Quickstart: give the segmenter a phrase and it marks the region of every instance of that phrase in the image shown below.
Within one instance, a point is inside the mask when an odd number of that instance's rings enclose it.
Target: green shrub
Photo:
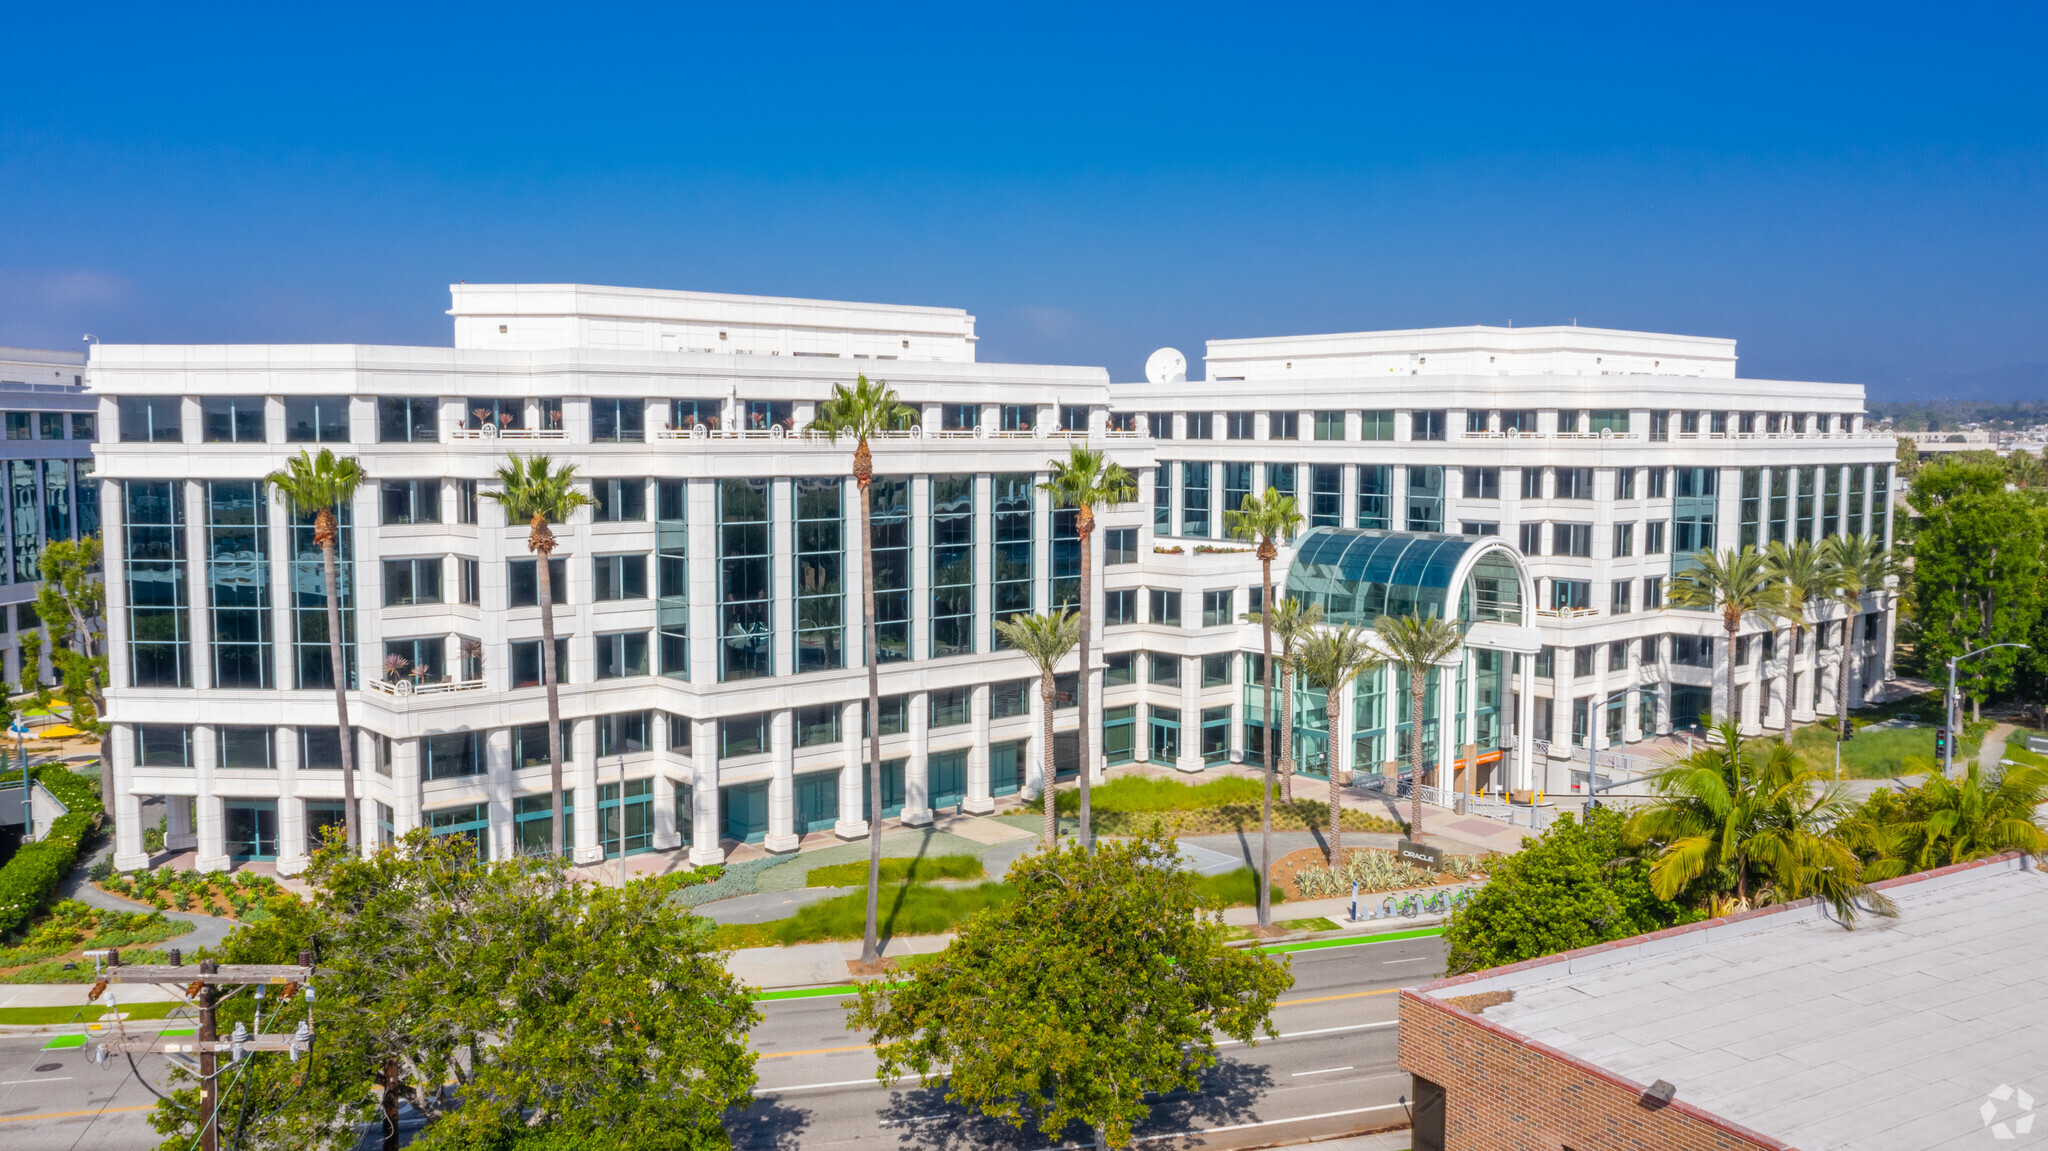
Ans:
[[[885,858],[881,860],[880,877],[883,884],[917,883],[940,879],[972,880],[984,878],[986,874],[980,857],[962,853],[923,858]],[[868,879],[869,864],[863,860],[814,868],[807,874],[806,887],[823,887],[865,885]]]
[[[1310,866],[1297,873],[1296,882],[1306,898],[1348,895],[1354,882],[1362,893],[1435,885],[1438,881],[1438,873],[1411,865],[1389,850],[1347,851],[1343,867]],[[1473,856],[1446,856],[1442,870],[1462,880],[1479,868],[1479,861]]]
[[[1014,899],[1014,891],[1005,884],[994,883],[955,888],[942,888],[908,883],[881,890],[878,910],[879,932],[884,935],[946,934],[975,912]],[[862,890],[807,905],[790,918],[767,925],[777,943],[788,944],[862,938],[865,929],[866,893]]]
[[[0,939],[7,939],[19,931],[44,904],[74,865],[101,809],[92,785],[57,765],[45,765],[36,772],[38,780],[72,810],[54,821],[43,839],[22,846],[0,872]]]
[[[1247,804],[1257,805],[1262,801],[1261,781],[1236,777],[1224,777],[1193,785],[1166,778],[1126,776],[1090,789],[1091,813],[1184,811]],[[1058,814],[1077,815],[1079,811],[1079,789],[1066,789],[1056,793],[1055,806]]]

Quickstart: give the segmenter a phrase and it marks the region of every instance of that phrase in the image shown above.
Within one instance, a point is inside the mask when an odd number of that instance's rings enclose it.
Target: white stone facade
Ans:
[[[316,567],[293,561],[308,537],[273,494],[250,486],[302,449],[329,446],[360,459],[369,479],[351,507],[357,688],[351,694],[364,825],[373,839],[421,825],[473,834],[499,857],[546,833],[544,693],[521,673],[539,631],[538,609],[513,605],[527,526],[506,524],[488,494],[507,451],[545,450],[603,486],[600,503],[557,528],[567,589],[555,617],[568,654],[562,692],[576,857],[683,845],[697,863],[722,859],[734,838],[788,851],[806,835],[865,835],[857,499],[848,475],[852,446],[797,435],[833,384],[880,376],[923,413],[921,430],[874,444],[877,476],[901,478],[903,588],[885,607],[884,694],[886,801],[904,823],[926,822],[939,804],[977,810],[1041,786],[1037,684],[1025,659],[995,649],[990,619],[1004,609],[1044,610],[1077,574],[1039,480],[1073,441],[1094,443],[1139,478],[1140,501],[1102,513],[1095,541],[1096,632],[1087,722],[1094,771],[1160,756],[1186,772],[1245,755],[1254,628],[1238,622],[1260,582],[1255,557],[1221,535],[1224,465],[1249,463],[1261,488],[1291,461],[1305,512],[1317,513],[1314,480],[1337,474],[1335,527],[1358,528],[1360,465],[1388,466],[1404,529],[1408,467],[1444,467],[1443,528],[1490,523],[1514,546],[1522,523],[1587,524],[1592,556],[1530,555],[1523,604],[1551,596],[1555,579],[1595,581],[1595,610],[1533,613],[1489,633],[1496,651],[1529,653],[1491,724],[1508,728],[1509,773],[1444,779],[1548,787],[1549,765],[1527,750],[1546,698],[1561,753],[1574,698],[1644,686],[1668,731],[1672,685],[1706,687],[1719,671],[1638,661],[1585,678],[1537,678],[1536,651],[1718,630],[1699,612],[1608,610],[1608,584],[1671,571],[1671,553],[1611,557],[1614,525],[1672,518],[1673,495],[1650,496],[1650,469],[1712,469],[1712,508],[1725,543],[1735,540],[1745,468],[1816,467],[1864,468],[1863,508],[1891,458],[1891,440],[1862,433],[1860,388],[1735,380],[1730,342],[1573,329],[1472,329],[1212,343],[1209,383],[1113,384],[1101,369],[976,363],[972,315],[955,310],[558,285],[456,285],[456,346],[105,346],[94,349],[90,380],[100,403],[115,734],[109,790],[121,867],[144,863],[138,813],[147,796],[194,797],[171,805],[171,845],[196,847],[202,868],[258,857],[301,866],[310,823],[333,818],[342,783],[320,738],[334,725],[324,642],[293,645],[321,601]],[[1586,498],[1518,497],[1522,469],[1585,469]],[[1559,412],[1628,413],[1622,431],[1559,431]],[[1211,467],[1206,533],[1188,515],[1189,463]],[[1875,600],[1873,667],[1889,666],[1890,613]],[[391,646],[428,673],[405,686],[386,681]],[[1498,468],[1498,497],[1460,487],[1466,467]],[[1441,721],[1469,742],[1455,692],[1442,692]],[[1381,770],[1355,758],[1348,702],[1339,769]],[[1480,355],[1517,357],[1517,375],[1476,372]],[[1777,722],[1751,688],[1742,705],[1749,724]],[[1159,469],[1171,464],[1165,520],[1153,508]],[[1684,432],[1679,411],[1735,413]],[[1154,411],[1172,418],[1174,438],[1149,434]],[[1468,749],[1442,740],[1440,764],[1452,768]],[[1616,493],[1622,468],[1636,475],[1634,497]],[[1626,737],[1642,733],[1632,697]]]

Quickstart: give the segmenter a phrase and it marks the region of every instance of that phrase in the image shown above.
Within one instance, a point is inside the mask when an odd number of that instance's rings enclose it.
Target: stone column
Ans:
[[[839,815],[834,828],[834,835],[851,840],[865,837],[868,833],[867,809],[864,803],[864,781],[868,771],[866,759],[867,745],[863,722],[864,700],[845,703],[841,710],[843,761],[839,785]]]
[[[991,792],[991,752],[990,741],[991,689],[989,684],[981,684],[972,688],[970,695],[970,711],[973,728],[973,743],[968,751],[967,766],[967,793],[964,806],[966,811],[978,814],[985,814],[994,810],[994,801]]]
[[[580,864],[600,862],[604,859],[605,846],[600,842],[601,830],[598,807],[597,765],[598,761],[596,720],[585,718],[569,721],[574,754],[565,765],[564,791],[573,794],[574,844],[573,861]]]
[[[188,648],[191,685],[195,690],[204,691],[214,686],[210,644],[212,622],[207,591],[208,555],[206,522],[208,510],[206,484],[189,479],[181,485],[186,517],[185,531],[187,555],[186,573],[190,643]]]
[[[229,868],[225,839],[224,799],[212,793],[210,787],[203,784],[201,793],[196,801],[197,849],[194,868],[202,872],[225,871]]]
[[[192,795],[164,796],[166,808],[166,849],[172,851],[192,850],[197,847],[196,819]]]
[[[929,697],[927,692],[915,692],[908,699],[906,722],[911,744],[906,766],[905,801],[900,821],[906,826],[923,826],[931,823],[934,817],[929,803],[930,795],[928,772],[929,714]]]
[[[795,751],[793,710],[781,709],[772,713],[770,723],[772,774],[769,784],[769,828],[763,842],[765,849],[771,852],[788,852],[796,850],[801,838],[795,829],[794,763]]]
[[[1180,714],[1180,753],[1173,765],[1177,771],[1185,773],[1200,773],[1205,767],[1200,749],[1201,735],[1201,703],[1199,662],[1176,656],[1180,666],[1180,677],[1178,706]]]
[[[143,850],[141,815],[142,797],[123,789],[111,798],[115,817],[115,851],[113,859],[116,869],[124,872],[137,870],[148,865],[148,854]]]
[[[909,482],[910,629],[911,660],[926,658],[931,650],[931,511],[932,489],[929,475],[912,475]],[[859,588],[857,580],[851,587]]]
[[[717,772],[717,721],[708,719],[693,720],[691,776],[693,829],[688,861],[699,866],[724,862],[725,853],[722,847]]]
[[[656,850],[676,850],[681,846],[682,832],[676,817],[676,800],[679,795],[687,794],[687,784],[677,780],[665,771],[659,771],[653,779],[654,798],[653,845]]]
[[[293,875],[303,870],[307,863],[307,821],[303,802],[299,796],[297,772],[299,747],[296,739],[284,737],[296,730],[291,728],[273,728],[272,732],[274,765],[278,780],[278,833],[279,839],[277,867],[281,874]],[[492,858],[504,858],[494,854]]]

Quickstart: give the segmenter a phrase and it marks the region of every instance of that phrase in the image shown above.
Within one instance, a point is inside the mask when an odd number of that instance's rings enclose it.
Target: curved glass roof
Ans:
[[[1288,596],[1322,605],[1328,622],[1369,625],[1382,614],[1444,617],[1451,601],[1453,575],[1468,552],[1485,542],[1485,537],[1362,529],[1319,528],[1303,537],[1285,581]]]

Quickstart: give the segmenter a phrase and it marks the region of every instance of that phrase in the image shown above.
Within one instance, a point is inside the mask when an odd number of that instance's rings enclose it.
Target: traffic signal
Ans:
[[[1937,727],[1935,734],[1935,756],[1940,757],[1946,753],[1948,741],[1948,729],[1944,727]]]

